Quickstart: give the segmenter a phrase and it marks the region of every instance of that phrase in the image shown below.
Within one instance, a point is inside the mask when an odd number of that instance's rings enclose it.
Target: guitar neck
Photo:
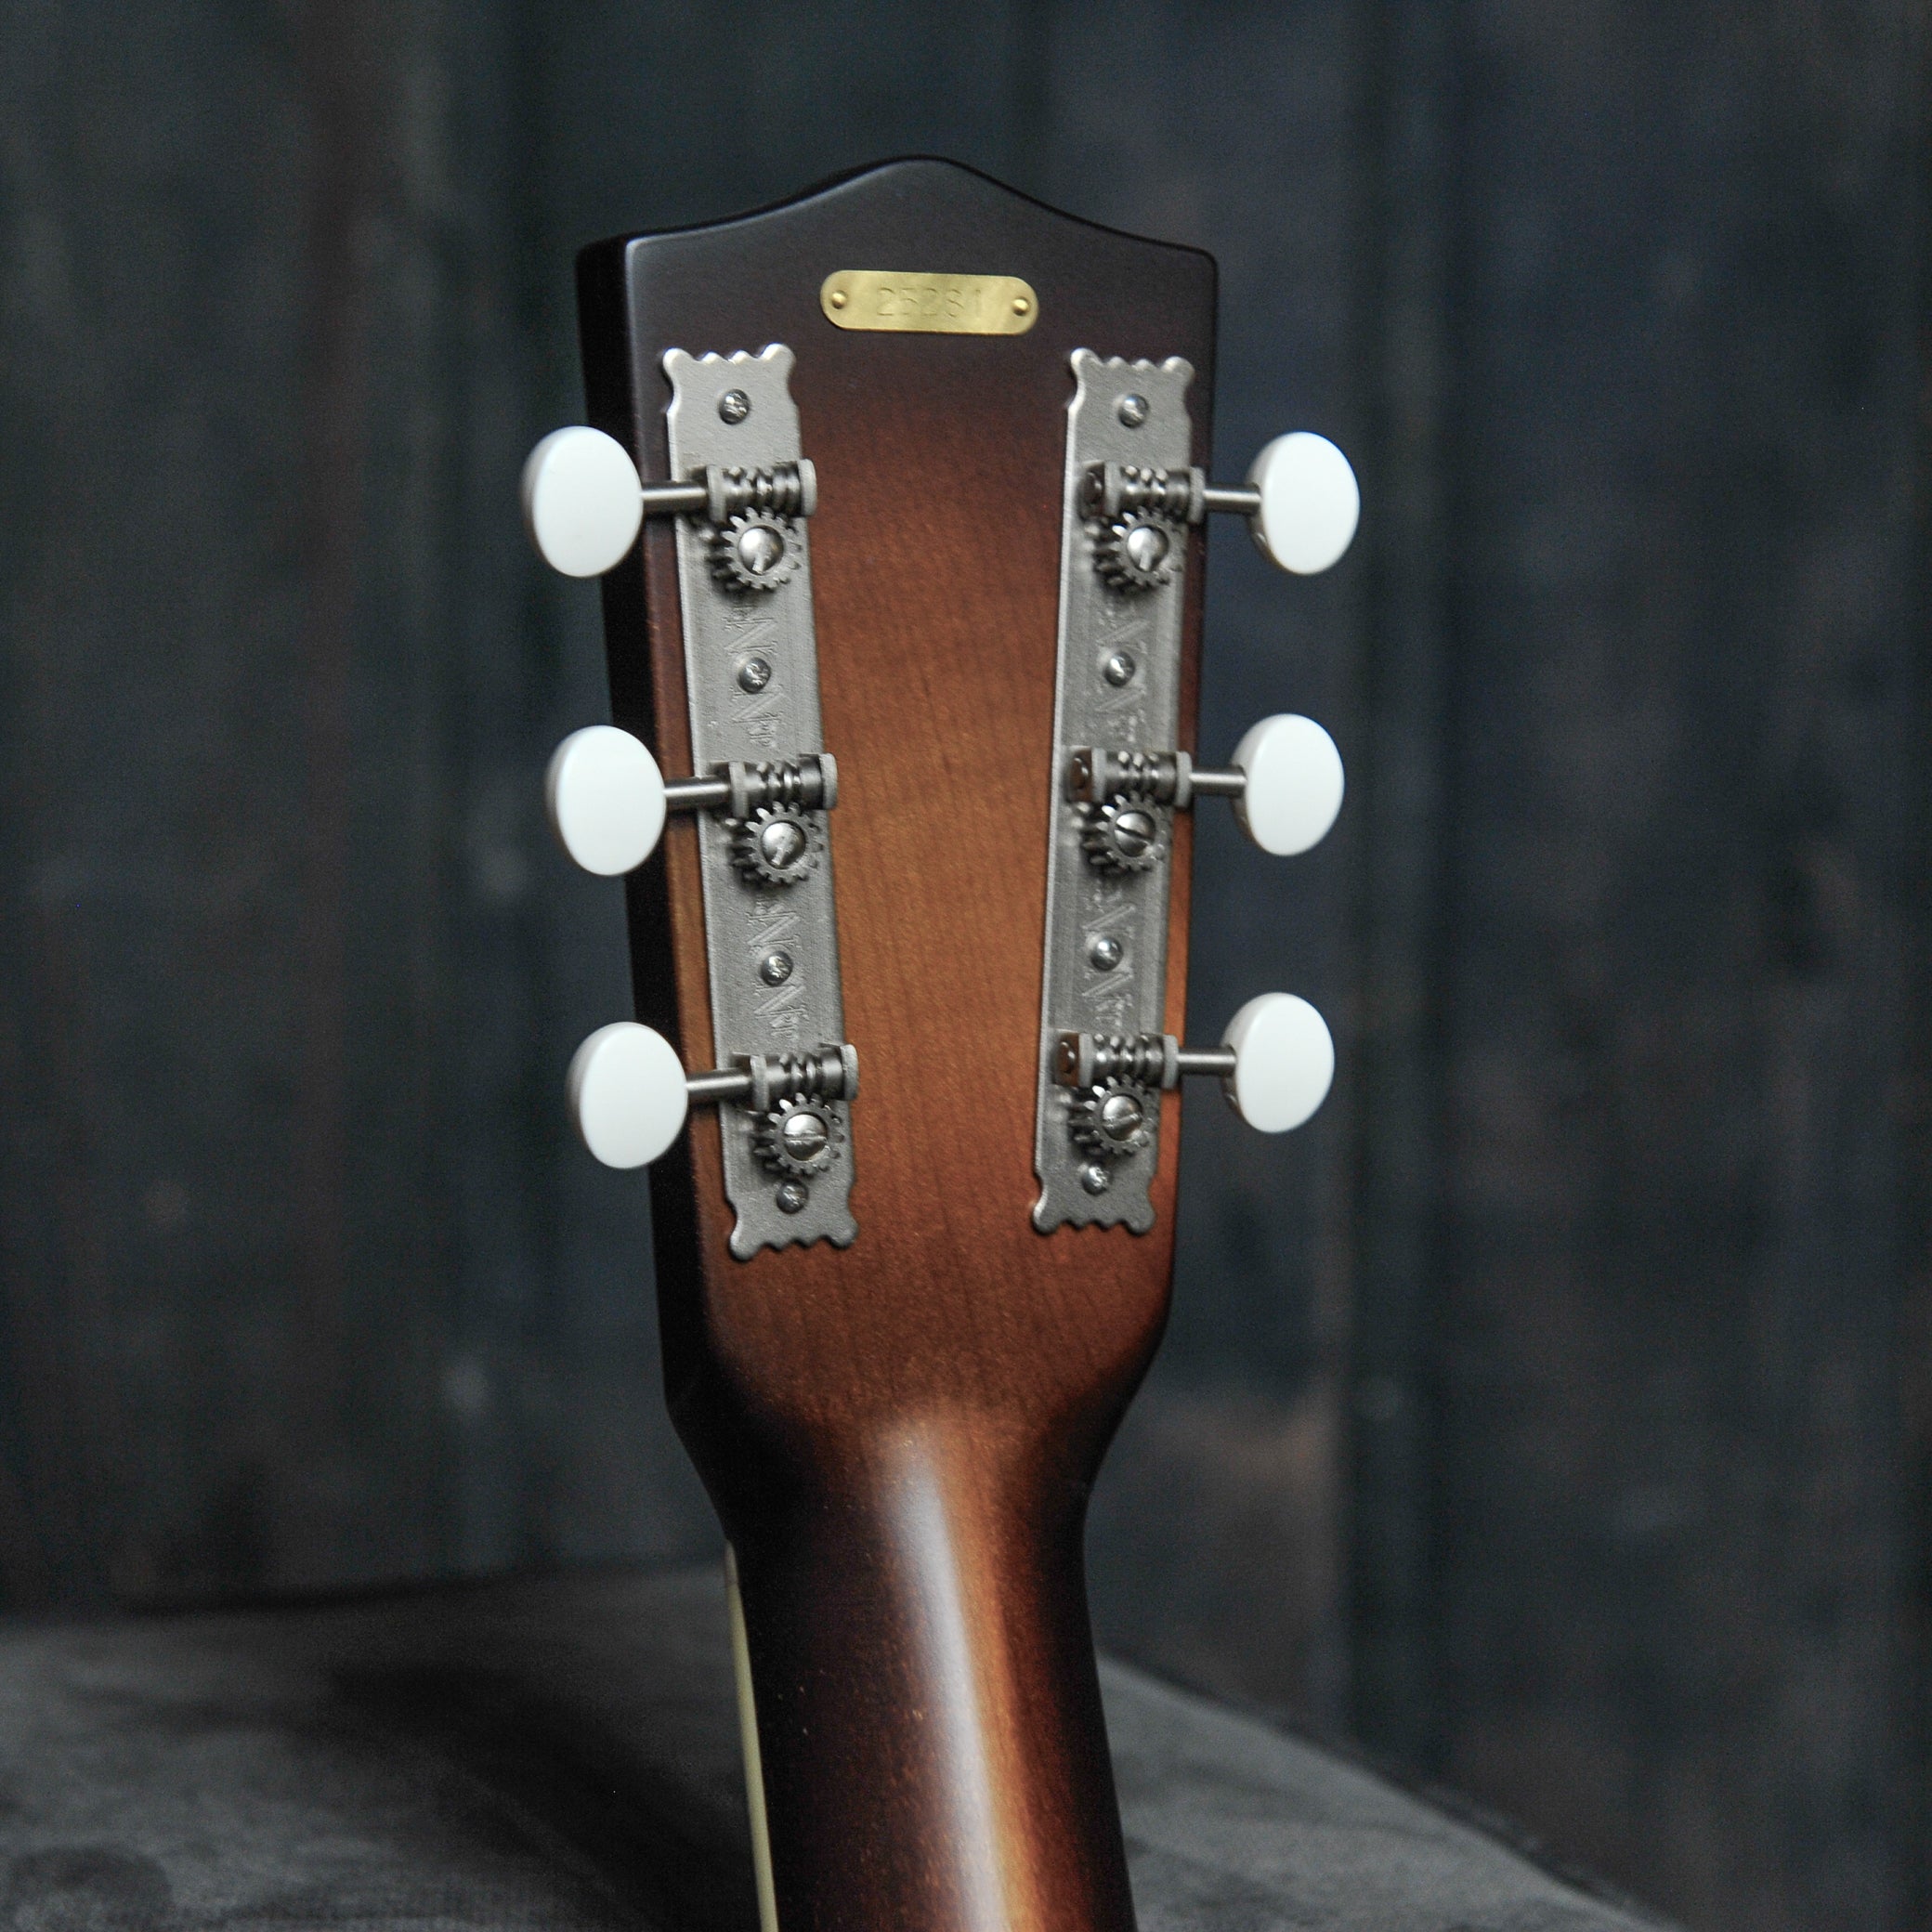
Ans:
[[[1356,497],[1346,461],[1318,436],[1277,438],[1237,490],[1207,482],[1215,282],[1208,257],[1074,221],[946,163],[896,162],[739,222],[598,244],[579,261],[591,426],[546,437],[526,470],[526,514],[541,550],[570,575],[602,575],[615,724],[573,733],[550,767],[551,816],[574,857],[626,883],[638,1018],[593,1033],[572,1064],[571,1097],[587,1146],[613,1167],[652,1166],[657,1276],[669,1403],[734,1547],[754,1816],[764,1820],[766,1931],[1124,1932],[1133,1923],[1084,1595],[1080,1543],[1091,1481],[1166,1323],[1182,1075],[1216,1075],[1249,1123],[1277,1132],[1314,1111],[1334,1066],[1321,1016],[1283,993],[1250,1000],[1214,1048],[1182,1047],[1193,801],[1226,796],[1259,845],[1286,855],[1318,840],[1341,803],[1335,747],[1308,719],[1265,718],[1221,769],[1193,759],[1206,515],[1239,510],[1286,569],[1325,568],[1352,533]]]
[[[794,349],[791,391],[822,490],[809,530],[824,742],[838,754],[842,795],[831,820],[845,1025],[865,1053],[864,1095],[852,1111],[859,1238],[733,1260],[729,1208],[705,1178],[721,1157],[711,1116],[652,1170],[660,1297],[672,1409],[724,1518],[738,1568],[777,1916],[784,1932],[838,1926],[1124,1932],[1133,1923],[1084,1592],[1084,1505],[1103,1452],[1159,1338],[1171,1271],[1173,1159],[1154,1179],[1155,1233],[1093,1227],[1043,1238],[1029,1220],[1052,740],[1070,351],[1192,359],[1198,424],[1207,421],[1212,267],[1197,255],[1091,229],[942,163],[905,163],[749,222],[588,251],[580,275],[593,418],[636,450],[646,476],[672,475],[659,362],[666,351]],[[667,769],[692,768],[684,613],[669,531],[646,525],[644,576],[613,571],[606,588],[615,717],[657,746]],[[697,840],[673,821],[663,863],[631,875],[639,1015],[702,1051],[713,1029]],[[964,336],[829,327],[820,296],[834,271],[932,268],[1010,275],[1038,293],[1039,323],[1021,335]],[[1186,823],[1168,912],[1167,1025],[1184,1011]],[[1180,665],[1183,727],[1192,738],[1198,602]]]
[[[740,1525],[737,1547],[774,1871],[786,1927],[909,1925],[945,1932],[1066,1926],[1128,1932],[1133,1923],[1080,1571],[1085,1479],[1064,1454],[997,1438],[979,1418],[953,1417],[894,1431],[759,1523]]]

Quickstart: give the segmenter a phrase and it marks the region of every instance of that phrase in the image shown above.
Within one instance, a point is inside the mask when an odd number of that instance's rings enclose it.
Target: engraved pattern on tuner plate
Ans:
[[[711,531],[700,518],[679,517],[675,528],[694,770],[701,773],[731,761],[768,761],[823,751],[807,519],[798,519],[800,562],[787,581],[768,591],[736,591],[722,584],[711,563]],[[717,814],[698,816],[716,1065],[730,1066],[736,1055],[805,1051],[844,1039],[829,831],[817,867],[797,882],[775,887],[746,880],[734,862],[732,829]],[[666,424],[672,475],[681,480],[710,465],[751,469],[798,462],[802,454],[798,414],[788,387],[794,354],[781,344],[759,353],[696,357],[673,347],[662,359],[672,391]],[[736,1104],[720,1107],[725,1191],[738,1216],[730,1242],[733,1256],[747,1260],[761,1248],[825,1240],[845,1247],[857,1234],[848,1199],[855,1172],[850,1106],[832,1103],[843,1129],[839,1159],[810,1180],[807,1207],[789,1215],[777,1203],[780,1181],[756,1156],[751,1114]],[[792,970],[776,987],[761,977],[760,965],[777,949],[790,956]],[[753,657],[770,667],[770,677],[755,691],[741,686],[738,672]],[[720,416],[719,400],[736,389],[751,406],[737,423]]]
[[[1060,1032],[1163,1033],[1170,860],[1142,872],[1108,874],[1089,864],[1082,848],[1083,811],[1065,795],[1069,751],[1082,746],[1123,749],[1175,746],[1178,737],[1181,627],[1190,533],[1181,530],[1171,581],[1145,592],[1116,589],[1099,571],[1079,490],[1089,467],[1107,461],[1184,471],[1193,460],[1186,393],[1194,371],[1184,359],[1129,362],[1078,349],[1070,357],[1076,389],[1069,406],[1064,494],[1060,620],[1036,1138],[1036,1170],[1042,1187],[1031,1218],[1042,1234],[1064,1224],[1118,1224],[1145,1234],[1155,1219],[1148,1190],[1159,1159],[1157,1108],[1146,1148],[1111,1163],[1109,1186],[1096,1195],[1081,1181],[1090,1161],[1070,1130],[1076,1093],[1053,1079],[1054,1051]],[[1095,940],[1112,936],[1125,950],[1120,965],[1104,972],[1091,959]],[[1135,659],[1136,673],[1122,686],[1106,677],[1107,660],[1124,649]],[[1122,423],[1119,405],[1131,393],[1149,405],[1138,427]]]

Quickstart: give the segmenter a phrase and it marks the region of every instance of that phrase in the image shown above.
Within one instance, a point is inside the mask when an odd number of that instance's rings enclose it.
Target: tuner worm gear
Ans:
[[[1129,513],[1112,521],[1092,525],[1095,563],[1104,580],[1118,589],[1138,593],[1155,590],[1171,582],[1181,555],[1182,534],[1178,528],[1156,515]]]
[[[734,516],[713,533],[711,549],[711,569],[726,586],[741,590],[766,591],[777,588],[794,574],[803,553],[795,521],[788,516],[750,510]]]
[[[1164,854],[1164,813],[1153,805],[1129,799],[1116,799],[1103,805],[1085,807],[1086,823],[1081,841],[1091,863],[1106,872],[1139,873],[1153,868]]]
[[[1151,1120],[1156,1103],[1145,1089],[1119,1080],[1111,1080],[1085,1090],[1074,1101],[1068,1122],[1076,1143],[1086,1153],[1103,1160],[1122,1159],[1149,1146],[1152,1139]]]
[[[817,865],[823,837],[813,814],[802,810],[764,806],[738,827],[733,841],[733,861],[746,879],[776,886],[792,885],[809,874]]]
[[[759,1116],[753,1129],[753,1148],[759,1159],[773,1172],[802,1179],[823,1172],[837,1157],[844,1129],[832,1103],[814,1098],[781,1100],[775,1109]]]

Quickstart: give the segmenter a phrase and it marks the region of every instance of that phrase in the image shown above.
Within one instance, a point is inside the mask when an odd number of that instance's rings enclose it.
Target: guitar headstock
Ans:
[[[1211,1046],[1183,1045],[1192,812],[1224,795],[1265,853],[1305,850],[1339,809],[1342,768],[1327,735],[1305,718],[1263,719],[1221,766],[1194,759],[1206,519],[1239,513],[1286,570],[1325,568],[1353,534],[1356,486],[1342,456],[1317,436],[1279,437],[1236,490],[1208,483],[1215,288],[1210,258],[1067,218],[948,163],[893,163],[739,221],[597,244],[579,261],[590,423],[540,443],[525,474],[526,516],[541,552],[569,575],[602,575],[614,722],[568,738],[549,773],[550,812],[567,849],[594,872],[626,875],[637,1020],[600,1028],[572,1063],[570,1098],[590,1151],[620,1168],[649,1163],[671,1406],[744,1561],[754,1565],[804,1505],[856,1522],[814,1589],[852,1596],[894,1569],[894,1495],[930,1482],[955,1587],[1017,1538],[1073,1547],[1088,1482],[1163,1328],[1171,1272],[1181,1078],[1207,1075],[1264,1131],[1299,1125],[1326,1093],[1334,1054],[1319,1014],[1288,994],[1251,1001]],[[1055,1799],[1033,1791],[1023,1834],[1051,1834]],[[1025,1674],[974,1693],[978,1725]],[[825,1804],[823,1773],[797,1784],[797,1805]],[[894,1584],[862,1612],[888,1626]]]

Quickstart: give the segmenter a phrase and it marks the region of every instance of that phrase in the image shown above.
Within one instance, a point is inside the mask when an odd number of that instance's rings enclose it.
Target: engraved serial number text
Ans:
[[[1031,329],[1038,315],[1038,299],[1028,282],[1011,276],[940,274],[910,271],[840,270],[827,277],[820,290],[821,307],[828,320],[842,329],[986,334],[1021,334]]]

